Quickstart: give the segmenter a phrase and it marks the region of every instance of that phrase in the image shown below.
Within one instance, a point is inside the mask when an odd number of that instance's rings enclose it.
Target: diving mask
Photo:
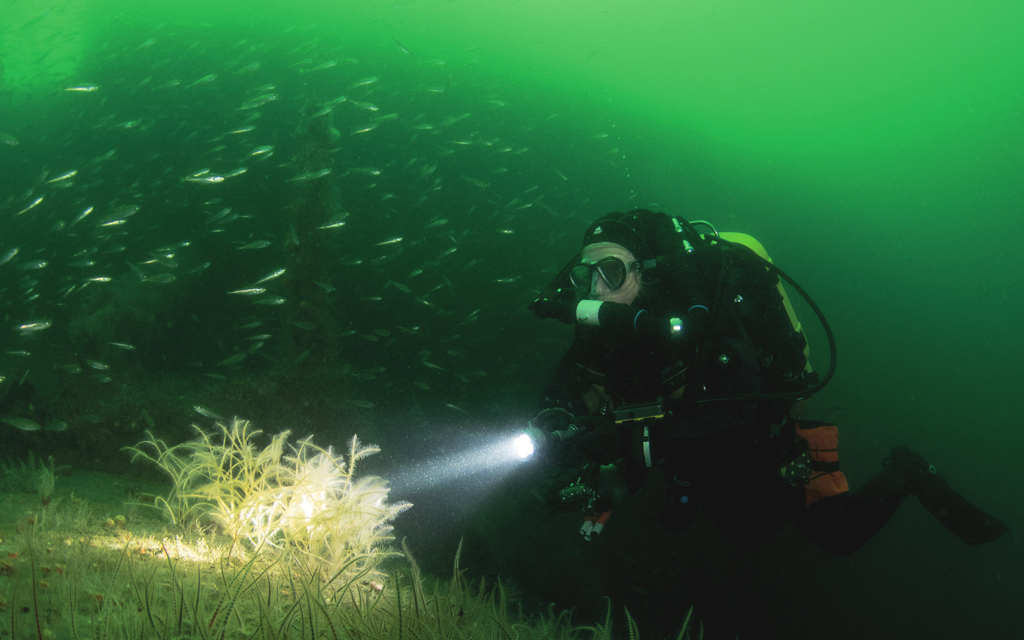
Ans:
[[[607,287],[609,291],[616,291],[623,286],[629,273],[639,270],[639,261],[633,261],[627,264],[622,258],[610,256],[593,263],[583,262],[574,266],[570,271],[570,280],[575,288],[583,294],[590,294],[599,292],[597,288],[599,281],[603,281]]]

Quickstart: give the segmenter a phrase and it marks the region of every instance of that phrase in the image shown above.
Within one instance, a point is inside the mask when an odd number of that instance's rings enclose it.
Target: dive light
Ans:
[[[564,429],[547,431],[534,426],[532,421],[513,440],[513,447],[519,459],[524,460],[543,453],[555,445],[569,440],[584,432],[593,428],[593,421],[601,419],[596,416],[571,417],[565,410],[551,409],[566,415],[563,419],[569,423]],[[659,397],[654,402],[626,405],[614,411],[610,417],[610,421],[620,425],[633,422],[642,424],[649,420],[656,420],[664,417],[665,411],[663,400]],[[649,442],[649,428],[645,428],[645,449]]]
[[[709,314],[709,309],[702,305],[692,305],[686,313],[671,317],[656,316],[644,309],[638,309],[630,305],[606,301],[588,300],[575,301],[541,298],[532,303],[531,308],[538,317],[559,319],[563,323],[605,327],[615,331],[624,331],[635,332],[659,339],[674,341],[685,339],[692,339],[701,331]]]
[[[581,433],[584,429],[574,424],[570,424],[566,429],[554,431],[544,431],[531,425],[527,426],[513,441],[513,446],[519,459],[524,460],[537,455],[541,455],[552,446],[570,439]]]

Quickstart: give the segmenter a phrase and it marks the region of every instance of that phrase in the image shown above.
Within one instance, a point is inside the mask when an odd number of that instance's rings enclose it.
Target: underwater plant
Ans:
[[[34,480],[35,465],[33,452],[29,451],[27,465],[24,461],[8,459],[6,463],[0,465],[0,490],[4,490],[22,493],[30,493],[35,491]]]
[[[288,445],[288,430],[273,436],[269,445],[261,449],[254,444],[261,431],[250,429],[250,422],[236,418],[228,425],[217,423],[219,432],[211,435],[196,427],[198,439],[171,447],[147,432],[147,440],[127,449],[139,458],[153,462],[171,476],[174,485],[168,498],[157,498],[156,505],[175,523],[183,526],[212,520],[235,541],[246,539],[253,549],[280,549],[326,565],[334,573],[357,574],[368,570],[393,553],[387,549],[394,518],[411,506],[407,503],[386,503],[389,490],[384,479],[374,476],[354,477],[355,462],[380,450],[374,446],[363,446],[354,435],[346,458],[314,445],[310,437]]]
[[[5,464],[0,464],[0,490],[29,493],[38,493],[42,505],[47,506],[51,501],[55,485],[56,472],[53,457],[49,456],[49,469],[41,460],[37,468],[35,455],[29,451],[27,464],[21,460],[15,462],[9,461]]]
[[[54,461],[52,456],[49,456],[49,468],[44,464],[40,464],[40,469],[33,474],[33,482],[39,496],[42,506],[47,506],[50,504],[55,486],[55,482]]]

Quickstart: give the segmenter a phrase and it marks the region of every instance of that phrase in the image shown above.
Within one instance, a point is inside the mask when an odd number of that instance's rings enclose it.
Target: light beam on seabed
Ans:
[[[514,436],[507,434],[502,436],[498,436],[488,443],[468,445],[463,449],[449,453],[443,453],[426,460],[408,463],[401,469],[388,475],[389,484],[396,494],[405,494],[434,489],[444,486],[464,484],[471,480],[475,485],[495,483],[511,472],[521,462],[513,443]]]

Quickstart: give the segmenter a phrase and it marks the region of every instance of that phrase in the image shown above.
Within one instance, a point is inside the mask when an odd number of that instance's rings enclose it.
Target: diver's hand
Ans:
[[[627,453],[630,443],[628,430],[618,425],[608,418],[600,416],[578,416],[573,419],[573,424],[584,430],[583,434],[576,438],[577,447],[590,462],[601,465],[610,464]]]
[[[552,318],[567,324],[574,324],[576,321],[576,301],[543,298],[539,298],[530,305],[530,309],[541,319]]]
[[[551,407],[541,411],[528,422],[529,427],[538,429],[541,431],[550,433],[567,429],[573,420],[572,414],[568,411],[560,407]]]

